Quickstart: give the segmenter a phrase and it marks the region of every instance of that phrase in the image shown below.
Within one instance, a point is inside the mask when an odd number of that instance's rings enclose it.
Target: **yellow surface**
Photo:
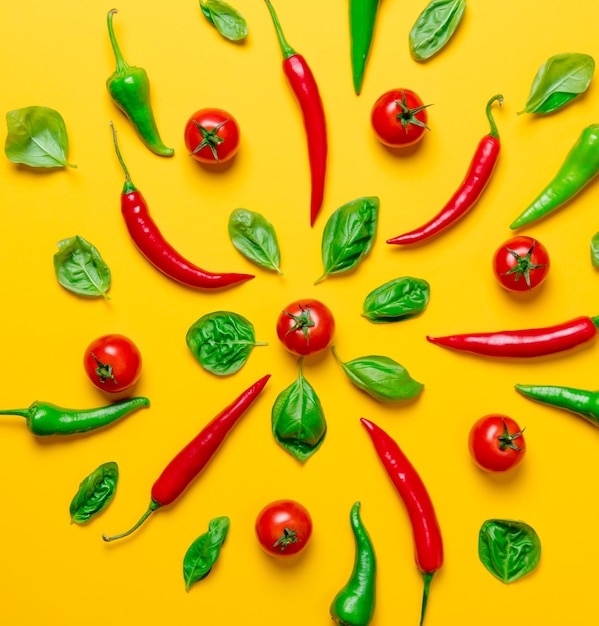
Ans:
[[[426,624],[552,625],[591,624],[596,613],[595,580],[598,557],[596,465],[599,434],[576,416],[528,402],[513,390],[515,382],[597,387],[597,345],[534,362],[495,361],[447,351],[426,342],[425,335],[546,325],[599,311],[597,274],[590,264],[589,241],[598,228],[599,187],[591,186],[568,207],[523,232],[538,237],[549,250],[553,266],[544,287],[524,297],[512,297],[497,285],[489,268],[493,251],[512,234],[508,226],[553,175],[584,127],[599,120],[597,85],[568,107],[547,117],[518,116],[538,67],[553,54],[580,51],[596,56],[599,4],[589,1],[508,3],[497,0],[469,3],[461,27],[448,47],[425,65],[408,56],[408,31],[426,3],[383,2],[361,97],[352,91],[346,2],[280,0],[275,5],[289,42],[306,57],[318,81],[328,120],[330,155],[324,208],[313,230],[308,226],[309,177],[301,116],[281,70],[281,56],[266,6],[258,0],[235,0],[251,32],[242,46],[226,42],[205,22],[196,1],[122,0],[114,24],[126,60],[149,71],[156,115],[163,139],[177,151],[171,160],[147,151],[107,95],[105,81],[115,68],[106,28],[107,3],[21,0],[4,4],[0,30],[2,66],[1,111],[37,104],[55,108],[64,116],[71,143],[69,158],[79,168],[41,172],[0,159],[2,330],[0,407],[25,407],[38,398],[77,408],[103,404],[106,399],[87,382],[80,360],[88,341],[110,331],[131,336],[143,353],[145,369],[135,393],[149,396],[153,405],[107,430],[75,439],[37,440],[17,417],[2,417],[0,623],[10,626],[85,624],[326,625],[330,601],[349,577],[354,549],[348,521],[350,506],[358,499],[378,556],[378,603],[372,626],[418,623],[422,583],[415,565],[407,515],[358,420],[363,415],[387,429],[417,467],[434,501],[445,541],[445,564],[432,581]],[[321,398],[330,429],[323,447],[303,467],[274,442],[270,429],[270,411],[277,394],[296,378],[296,361],[278,343],[274,324],[281,307],[299,297],[317,297],[329,305],[337,319],[336,347],[343,359],[382,353],[402,363],[426,388],[418,400],[406,406],[383,407],[350,385],[330,353],[304,363],[304,373]],[[220,293],[200,293],[181,287],[155,271],[133,247],[121,218],[119,200],[123,179],[108,130],[111,118],[118,129],[123,154],[163,233],[181,252],[209,270],[255,272],[255,280]],[[202,474],[176,503],[155,513],[133,537],[106,545],[100,535],[128,529],[148,506],[152,483],[173,455],[240,392],[266,373],[273,374],[268,386]],[[494,109],[503,147],[494,178],[477,207],[456,226],[429,244],[408,250],[385,245],[386,239],[417,226],[437,212],[461,181],[479,139],[488,131],[484,105],[498,91],[506,97],[502,109]],[[381,204],[378,238],[370,256],[353,272],[312,285],[321,272],[320,241],[326,220],[338,206],[362,195],[379,195]],[[236,311],[254,322],[257,338],[270,344],[255,349],[245,367],[232,377],[215,379],[197,364],[184,343],[187,328],[202,315],[219,309]],[[480,524],[490,516],[524,520],[536,528],[544,548],[537,572],[507,587],[492,577],[477,559],[477,537]],[[430,104],[430,131],[418,149],[403,157],[379,145],[369,127],[369,107],[382,92],[395,87],[413,88]],[[467,452],[467,432],[478,416],[505,411],[527,428],[528,456],[517,472],[501,477],[481,473]],[[243,130],[242,146],[232,166],[220,174],[204,169],[186,156],[182,130],[189,115],[204,106],[219,106],[235,114]],[[283,497],[299,499],[313,514],[314,536],[300,559],[285,562],[265,556],[254,537],[254,517],[266,502]],[[51,261],[58,241],[78,233],[96,245],[112,270],[111,301],[81,299],[65,291],[55,280]],[[359,316],[364,295],[383,282],[406,274],[424,278],[431,283],[431,301],[424,315],[395,325],[374,325]],[[232,247],[227,234],[228,215],[238,206],[263,213],[276,227],[282,251],[283,277],[252,266]],[[86,526],[69,525],[68,507],[81,479],[102,462],[117,461],[122,477],[110,508]],[[181,563],[188,546],[219,514],[231,517],[230,534],[210,577],[185,592]]]

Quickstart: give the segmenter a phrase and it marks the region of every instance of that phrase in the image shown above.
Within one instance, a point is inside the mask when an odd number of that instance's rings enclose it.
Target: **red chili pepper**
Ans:
[[[272,18],[283,55],[283,70],[297,99],[303,114],[305,131],[307,136],[309,160],[311,173],[311,193],[310,222],[313,226],[323,202],[328,145],[325,116],[321,97],[313,74],[304,57],[296,52],[287,42],[282,31],[278,18],[272,5],[269,0],[265,0]]]
[[[111,122],[116,153],[126,178],[121,196],[121,210],[130,235],[139,250],[153,266],[172,279],[190,287],[206,289],[221,288],[254,278],[254,275],[235,273],[211,273],[195,265],[183,257],[167,242],[149,213],[147,204],[140,191],[133,185],[127,168],[121,155],[116,136],[116,132]]]
[[[376,451],[395,487],[406,507],[413,531],[416,564],[424,579],[424,589],[422,603],[420,624],[423,624],[428,598],[430,583],[434,574],[443,564],[443,542],[436,514],[428,492],[419,474],[397,444],[384,430],[365,418],[360,418],[372,440]]]
[[[494,95],[487,104],[486,111],[491,127],[490,133],[483,137],[479,143],[466,175],[460,186],[440,212],[429,221],[417,229],[387,240],[388,244],[404,245],[417,243],[430,238],[436,235],[454,223],[474,206],[484,191],[493,173],[500,151],[500,144],[498,132],[491,113],[491,107],[494,101],[498,101],[501,106],[503,99],[503,95]]]
[[[151,501],[149,507],[136,524],[126,532],[112,536],[103,535],[103,539],[108,542],[128,536],[140,527],[152,512],[163,506],[170,504],[179,497],[196,476],[203,470],[233,427],[257,397],[268,382],[270,375],[266,375],[253,384],[224,409],[205,426],[196,437],[187,444],[169,463],[155,482],[151,490]]]
[[[501,357],[535,357],[547,355],[571,349],[592,339],[597,335],[599,324],[599,317],[592,317],[582,316],[562,323],[547,327],[519,330],[477,333],[460,334],[441,337],[433,337],[427,336],[427,340],[435,344],[452,349],[471,352],[479,355]]]

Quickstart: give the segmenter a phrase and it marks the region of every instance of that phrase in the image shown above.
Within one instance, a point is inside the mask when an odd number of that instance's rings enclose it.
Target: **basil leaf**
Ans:
[[[47,107],[39,106],[31,106],[10,111],[6,115],[8,131],[5,143],[5,154],[10,161],[34,167],[52,168],[69,166],[77,167],[67,161],[67,156],[69,141],[64,120],[58,111]]]
[[[544,63],[538,71],[533,82],[525,107],[520,113],[548,113],[559,109],[580,94],[586,91],[591,81],[594,72],[595,64],[594,59],[590,55],[578,53],[565,53],[552,56]]]
[[[414,380],[403,366],[389,357],[372,355],[362,357],[346,362],[342,362],[333,346],[332,351],[343,370],[353,384],[379,402],[387,404],[398,403],[411,399],[419,395],[425,386]]]
[[[418,61],[423,61],[428,59],[444,47],[452,37],[461,22],[466,6],[466,0],[432,0],[420,14],[409,33],[409,44],[411,56]]]
[[[183,564],[183,573],[187,592],[193,584],[205,578],[210,572],[219,557],[221,548],[227,536],[230,524],[229,518],[224,516],[212,519],[209,523],[208,531],[196,539],[189,547],[184,557]]]
[[[592,237],[590,246],[591,254],[591,262],[594,267],[599,267],[599,231]]]
[[[541,546],[539,538],[535,530],[525,522],[497,519],[489,519],[482,524],[479,534],[478,550],[480,560],[491,574],[506,584],[511,583],[534,570],[540,561],[541,553]]]
[[[186,337],[187,346],[203,368],[216,375],[227,375],[235,373],[245,364],[253,348],[259,345],[267,345],[263,342],[256,342],[253,324],[244,317],[236,313],[225,311],[217,311],[205,315],[198,319],[188,330]]]
[[[117,486],[119,474],[118,465],[114,462],[108,462],[101,465],[97,468],[80,483],[79,488],[72,500],[70,506],[71,523],[84,524],[103,511],[113,499]]]
[[[363,303],[363,310],[362,315],[374,323],[395,322],[414,316],[424,311],[429,302],[430,294],[430,285],[426,280],[410,277],[402,277],[390,281],[376,288],[367,295]]]
[[[290,386],[281,392],[275,401],[272,410],[272,432],[277,442],[288,452],[300,461],[304,462],[317,451],[325,439],[327,428],[325,416],[319,399],[314,389],[302,374],[302,359],[300,359],[298,377]]]
[[[247,22],[238,11],[228,4],[221,0],[199,0],[200,7],[203,14],[206,18],[217,30],[224,38],[233,41],[239,41],[247,37],[248,31]]]
[[[371,250],[376,232],[380,202],[378,197],[363,197],[349,202],[337,209],[331,216],[327,222],[324,229],[321,248],[324,272],[315,284],[319,282],[329,275],[344,272],[354,268]]]
[[[228,226],[229,235],[234,246],[239,252],[249,260],[260,266],[274,270],[280,274],[280,251],[276,234],[273,226],[268,220],[258,213],[243,209],[235,209],[230,216]]]
[[[78,235],[58,242],[58,251],[53,258],[55,274],[60,284],[66,289],[79,295],[91,297],[102,296],[108,300],[107,292],[111,284],[111,272],[98,251],[90,242]]]

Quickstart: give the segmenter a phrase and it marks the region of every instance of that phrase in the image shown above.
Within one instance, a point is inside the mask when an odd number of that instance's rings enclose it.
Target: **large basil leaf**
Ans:
[[[317,451],[325,439],[327,428],[325,416],[319,399],[314,389],[302,374],[302,362],[300,358],[298,377],[291,385],[280,393],[275,402],[272,409],[272,432],[277,442],[288,452],[300,461],[304,462]]]
[[[506,584],[511,583],[534,570],[540,561],[541,553],[541,545],[540,540],[535,530],[524,522],[499,519],[489,519],[482,524],[479,534],[478,550],[480,560],[491,574]]]
[[[327,222],[324,229],[321,248],[324,273],[314,282],[318,283],[328,275],[340,273],[353,269],[371,250],[376,234],[380,202],[378,197],[363,197],[349,202],[337,209],[331,216]]]
[[[102,296],[108,300],[107,292],[111,284],[111,272],[98,251],[90,242],[78,235],[58,242],[58,251],[53,258],[55,274],[60,284],[66,289],[79,295],[91,297]]]
[[[333,346],[332,350],[343,370],[353,384],[381,403],[389,404],[402,402],[413,398],[420,394],[425,385],[414,380],[403,366],[389,357],[372,355],[362,357],[346,362],[342,362]]]
[[[280,251],[275,230],[271,223],[264,217],[258,213],[243,209],[235,209],[230,216],[228,226],[229,236],[235,248],[249,260],[260,266],[274,270],[280,274]]]
[[[224,516],[212,519],[209,523],[208,531],[196,539],[188,549],[184,557],[183,564],[183,573],[187,591],[195,583],[205,578],[210,572],[219,557],[221,548],[227,536],[230,524],[229,518]]]
[[[429,302],[430,294],[430,285],[426,280],[410,277],[402,277],[390,281],[376,288],[367,295],[363,303],[363,311],[362,315],[371,321],[379,323],[399,321],[416,315],[424,311]]]
[[[216,375],[227,375],[235,373],[245,364],[253,348],[259,345],[267,345],[263,342],[256,342],[253,324],[244,317],[236,313],[227,311],[217,311],[205,315],[198,319],[188,330],[186,337],[187,345],[194,356],[203,368]]]
[[[84,524],[103,511],[113,499],[117,486],[119,474],[118,465],[114,462],[106,462],[97,468],[80,483],[79,488],[72,500],[70,506],[71,523]]]
[[[454,34],[462,19],[466,6],[466,0],[432,0],[419,15],[409,34],[409,42],[410,52],[413,58],[418,61],[426,60],[435,54],[445,46]]]
[[[599,267],[599,232],[596,232],[591,239],[590,249],[591,253],[591,260],[593,267]]]
[[[200,7],[203,14],[206,18],[224,38],[233,41],[239,41],[247,37],[248,31],[247,23],[244,17],[234,8],[222,0],[199,0]]]
[[[5,154],[10,161],[17,163],[22,163],[32,167],[52,168],[69,166],[77,167],[67,161],[69,142],[64,120],[58,111],[47,107],[39,106],[32,106],[10,111],[6,114],[8,132],[5,143]]]
[[[541,66],[536,75],[524,108],[520,113],[548,113],[559,109],[576,97],[587,90],[593,76],[595,65],[594,59],[590,55],[579,53],[565,53],[552,56]]]

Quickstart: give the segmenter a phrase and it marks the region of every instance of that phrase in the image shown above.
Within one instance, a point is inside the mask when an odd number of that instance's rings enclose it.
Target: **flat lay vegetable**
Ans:
[[[129,536],[140,527],[155,510],[174,502],[205,467],[212,458],[231,430],[256,399],[265,386],[271,375],[266,375],[257,381],[243,392],[207,424],[200,431],[167,465],[153,485],[151,491],[151,499],[149,507],[135,525],[125,532],[113,536],[102,535],[104,541],[109,542]]]
[[[210,572],[219,558],[221,549],[226,539],[230,524],[230,519],[226,516],[221,516],[210,520],[207,532],[198,537],[190,546],[186,552],[183,562],[183,574],[187,592],[192,585],[207,577]]]
[[[387,244],[403,245],[419,243],[437,235],[452,225],[469,211],[477,202],[490,181],[496,165],[500,151],[500,141],[496,125],[492,116],[491,109],[494,102],[503,103],[503,96],[495,95],[488,102],[486,108],[487,117],[491,127],[490,133],[483,137],[479,142],[464,179],[458,188],[443,208],[430,220],[418,228],[387,240]]]
[[[412,146],[421,141],[429,128],[427,108],[429,104],[424,104],[420,96],[410,89],[398,88],[383,93],[375,102],[371,110],[371,125],[377,139],[386,146],[393,148],[404,148]]]
[[[235,118],[225,110],[217,108],[203,108],[193,113],[187,121],[184,132],[184,142],[190,156],[197,161],[201,163],[213,164],[217,163],[221,164],[230,161],[238,152],[240,141],[240,130],[239,125]]]
[[[238,10],[222,0],[199,0],[200,9],[203,15],[210,24],[226,39],[236,42],[244,40],[248,34],[248,27],[247,22]]]
[[[280,499],[272,502],[264,506],[258,514],[255,523],[255,530],[259,543],[266,553],[278,557],[287,557],[295,555],[304,550],[312,534],[313,526],[311,515],[304,505],[294,500],[288,499]]]
[[[490,414],[479,418],[473,425],[469,433],[468,444],[470,454],[478,467],[488,472],[501,472],[512,469],[521,463],[525,455],[526,449],[526,444],[523,434],[524,429],[520,428],[515,420],[507,416],[499,414]]]
[[[539,286],[546,278],[550,268],[550,259],[547,249],[541,242],[534,238],[526,236],[516,236],[505,241],[496,251],[493,258],[493,266],[494,274],[500,285],[509,291],[518,292],[529,291]]]
[[[83,361],[85,372],[95,387],[108,393],[118,393],[130,389],[138,380],[141,374],[142,364],[142,359],[140,351],[134,342],[124,335],[113,333],[96,338],[89,344],[84,353]]]
[[[590,244],[591,262],[594,267],[599,267],[599,231],[592,236]]]
[[[430,286],[427,280],[405,276],[386,282],[373,290],[364,298],[362,315],[372,322],[377,323],[390,323],[405,320],[422,313],[427,307],[430,296]]]
[[[108,506],[113,499],[117,487],[119,472],[117,463],[111,461],[100,465],[81,482],[77,491],[70,504],[69,510],[72,523],[85,524],[98,515]]]
[[[356,96],[360,94],[363,82],[365,70],[371,47],[375,29],[380,0],[349,0],[350,53],[352,71],[353,85]]]
[[[321,352],[329,346],[335,332],[335,321],[331,310],[324,304],[318,300],[311,298],[295,301],[284,307],[277,319],[276,330],[278,338],[290,353],[300,356],[307,356]]]
[[[229,217],[228,228],[229,236],[235,248],[247,259],[259,266],[276,271],[278,274],[282,274],[280,267],[281,261],[281,256],[277,236],[273,226],[261,213],[239,208],[234,210]]]
[[[462,20],[466,6],[466,0],[431,0],[420,14],[409,33],[409,47],[412,58],[418,61],[425,61],[440,51],[449,41],[455,33]]]

